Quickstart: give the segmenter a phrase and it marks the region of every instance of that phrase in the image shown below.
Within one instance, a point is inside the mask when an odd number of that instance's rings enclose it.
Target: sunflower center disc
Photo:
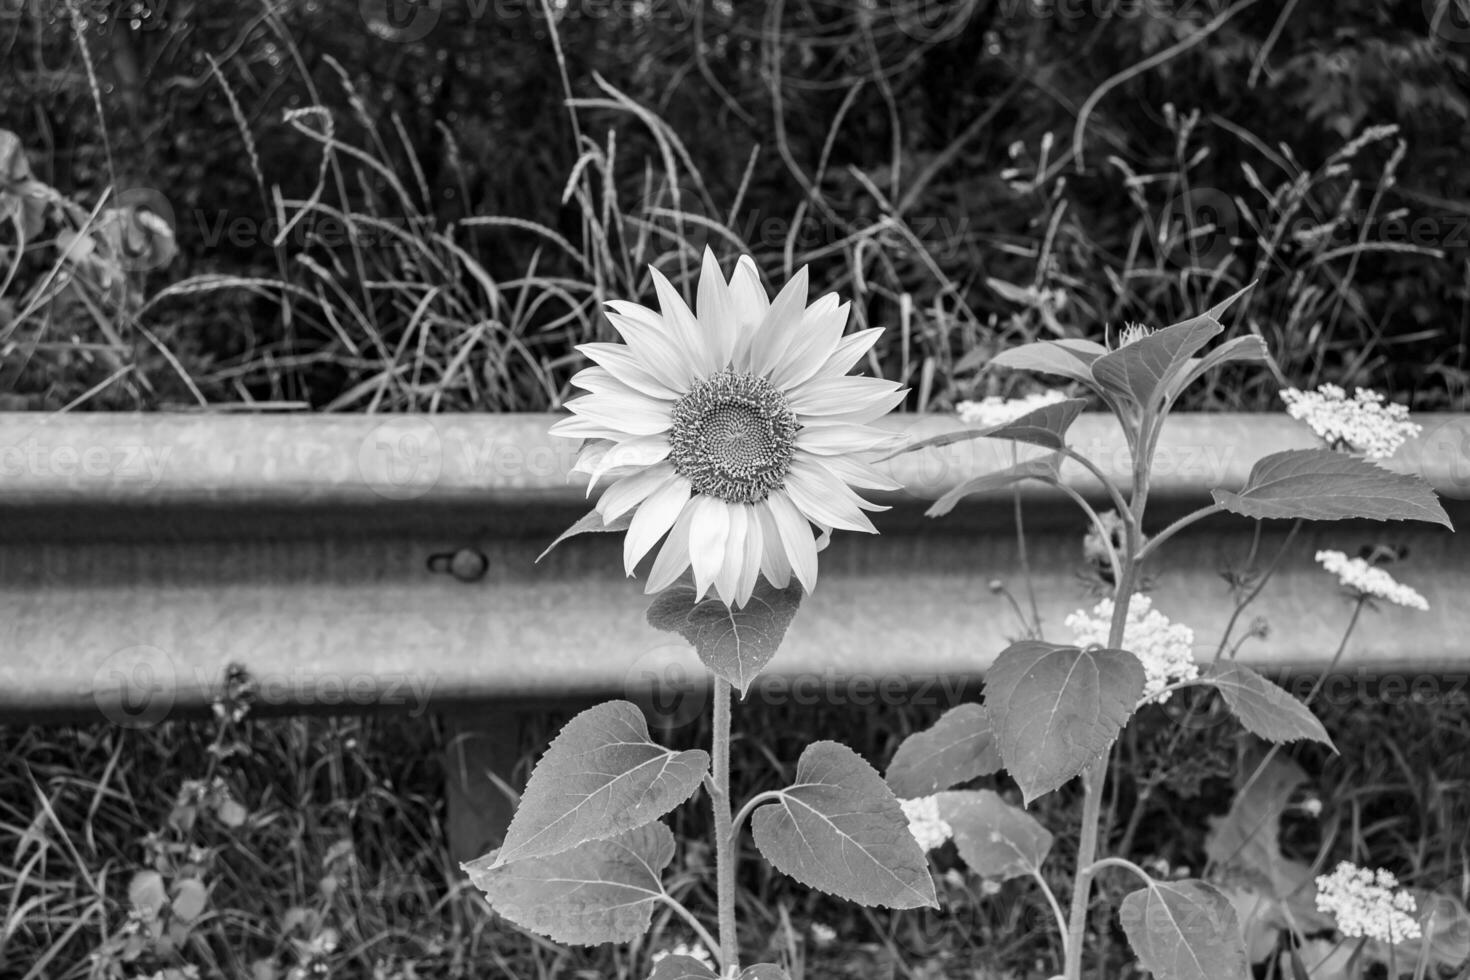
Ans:
[[[782,394],[764,378],[724,371],[700,381],[674,405],[670,460],[676,471],[690,480],[695,492],[714,496],[732,503],[758,503],[782,487],[794,454],[795,437],[800,426]]]

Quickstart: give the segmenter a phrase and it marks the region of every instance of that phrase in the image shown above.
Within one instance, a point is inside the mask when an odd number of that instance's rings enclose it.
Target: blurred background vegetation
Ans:
[[[611,334],[599,308],[606,298],[651,299],[648,262],[686,284],[706,243],[727,263],[750,250],[773,284],[809,262],[816,282],[854,298],[855,325],[890,328],[866,368],[912,385],[908,409],[932,410],[1027,381],[982,370],[996,349],[1039,336],[1107,336],[1127,322],[1166,325],[1259,279],[1226,328],[1261,333],[1277,357],[1278,374],[1231,374],[1191,394],[1191,408],[1275,408],[1278,385],[1334,381],[1380,388],[1420,409],[1465,409],[1470,308],[1470,20],[1457,0],[1350,0],[1329,4],[1210,0],[397,0],[0,0],[0,123],[22,151],[0,157],[0,408],[307,407],[346,411],[539,410],[557,405],[580,361],[572,345]]]

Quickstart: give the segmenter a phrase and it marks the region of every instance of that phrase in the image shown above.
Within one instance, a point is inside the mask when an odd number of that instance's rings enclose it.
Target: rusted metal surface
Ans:
[[[245,665],[258,682],[263,709],[344,711],[380,706],[420,712],[435,704],[641,690],[651,678],[696,677],[693,656],[681,642],[646,626],[640,581],[623,578],[618,540],[586,535],[533,564],[546,542],[588,507],[580,490],[565,481],[571,447],[544,435],[549,416],[340,417],[62,416],[0,415],[0,572],[0,719],[104,715],[123,724],[147,724],[206,705],[231,662]],[[891,471],[914,490],[879,518],[880,538],[838,534],[822,559],[821,578],[771,667],[776,696],[873,699],[879,687],[979,675],[1020,628],[1008,599],[989,588],[998,579],[1025,605],[1008,493],[974,500],[939,522],[922,518],[923,503],[963,479],[1013,462],[1010,444],[981,441],[895,460]],[[1410,558],[1394,572],[1427,595],[1429,614],[1388,607],[1365,616],[1344,658],[1344,669],[1429,674],[1470,670],[1470,539],[1431,526],[1339,523],[1307,525],[1242,627],[1257,615],[1270,622],[1269,637],[1244,644],[1240,658],[1266,667],[1321,668],[1335,650],[1349,606],[1311,557],[1322,546],[1347,551],[1379,541],[1409,546]],[[1153,527],[1207,500],[1209,487],[1238,487],[1256,459],[1273,451],[1314,445],[1305,427],[1282,417],[1212,415],[1171,419],[1160,448]],[[1157,607],[1194,627],[1207,657],[1229,611],[1222,569],[1243,562],[1252,545],[1252,522],[1221,516],[1179,536],[1150,570]],[[1078,576],[1083,519],[1055,493],[1026,490],[1025,513],[1033,585],[1050,637],[1065,637],[1064,614],[1094,601]],[[1388,464],[1424,476],[1442,493],[1458,526],[1470,516],[1470,416],[1426,416],[1424,436]],[[1074,426],[1072,443],[1126,483],[1127,448],[1111,419],[1088,415]],[[1257,550],[1270,557],[1289,525],[1268,523]],[[894,424],[928,434],[954,422],[922,417]],[[1069,466],[1065,477],[1093,492],[1086,475]]]

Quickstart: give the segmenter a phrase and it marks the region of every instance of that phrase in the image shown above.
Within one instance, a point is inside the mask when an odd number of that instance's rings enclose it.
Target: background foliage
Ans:
[[[1018,382],[978,373],[995,350],[1041,336],[1102,336],[1127,322],[1170,323],[1258,278],[1262,284],[1227,326],[1261,333],[1281,364],[1275,381],[1232,376],[1192,394],[1194,407],[1269,407],[1277,385],[1335,380],[1384,388],[1421,409],[1465,408],[1470,291],[1470,178],[1461,155],[1470,102],[1469,23],[1453,1],[1346,0],[1332,5],[1205,0],[831,0],[554,0],[551,23],[539,0],[22,0],[0,6],[0,127],[19,134],[36,177],[88,208],[109,199],[159,213],[175,227],[180,256],[166,267],[127,269],[132,294],[82,308],[67,294],[18,324],[14,298],[0,297],[10,407],[132,408],[248,401],[351,410],[536,410],[557,403],[578,363],[570,345],[608,334],[597,304],[613,296],[652,298],[643,262],[680,274],[708,240],[724,258],[748,248],[773,279],[808,261],[818,282],[852,296],[860,324],[892,327],[868,367],[913,386],[910,408],[938,408]],[[43,274],[42,241],[29,243],[32,279]]]

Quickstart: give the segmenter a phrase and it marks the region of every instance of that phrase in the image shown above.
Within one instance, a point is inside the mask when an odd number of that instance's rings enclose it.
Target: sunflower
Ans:
[[[573,471],[589,476],[588,495],[603,476],[613,479],[595,506],[607,526],[631,514],[623,548],[627,575],[664,538],[647,580],[649,594],[670,587],[691,566],[699,599],[713,589],[724,603],[739,607],[749,601],[759,575],[783,589],[794,575],[808,594],[817,582],[817,554],[833,529],[877,533],[864,511],[883,510],[852,489],[897,490],[898,486],[859,457],[891,441],[889,433],[868,425],[901,403],[905,392],[897,383],[847,374],[876,342],[880,328],[843,335],[850,308],[830,293],[808,306],[808,274],[804,268],[770,301],[750,257],[742,257],[728,283],[709,249],[705,251],[694,312],[658,269],[650,269],[661,312],[628,302],[611,302],[608,318],[625,343],[591,343],[577,348],[596,364],[573,377],[572,384],[588,393],[567,404],[573,415],[552,426],[553,435],[586,440]]]

